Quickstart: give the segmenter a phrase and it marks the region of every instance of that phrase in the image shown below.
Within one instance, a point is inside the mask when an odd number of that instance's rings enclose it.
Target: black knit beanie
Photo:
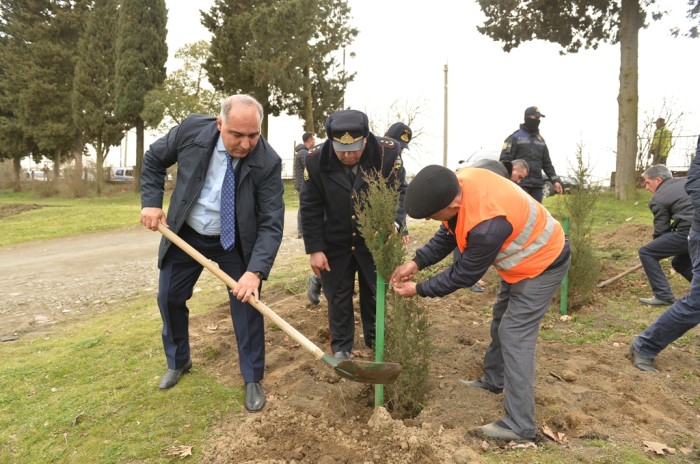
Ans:
[[[417,219],[424,219],[449,206],[460,191],[460,185],[454,172],[442,166],[436,165],[431,165],[422,169],[409,184],[406,191],[405,200],[405,206],[407,214],[411,217]]]

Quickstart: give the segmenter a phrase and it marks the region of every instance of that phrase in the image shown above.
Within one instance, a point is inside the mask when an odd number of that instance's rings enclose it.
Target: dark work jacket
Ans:
[[[523,187],[542,188],[543,184],[542,170],[552,182],[559,181],[559,179],[552,164],[546,143],[538,131],[533,132],[527,129],[523,123],[519,128],[505,140],[499,160],[502,161],[511,161],[515,159],[523,159],[528,163],[529,169],[529,175],[518,184]]]
[[[696,148],[695,156],[691,163],[688,173],[687,180],[685,186],[685,190],[691,198],[691,202],[694,207],[694,215],[692,224],[692,228],[697,232],[700,232],[700,138],[699,136]]]
[[[687,178],[673,178],[664,180],[657,188],[648,205],[653,214],[654,220],[654,226],[653,239],[671,231],[686,232],[690,229],[693,218],[694,210],[691,200],[685,189]]]
[[[295,151],[293,163],[293,176],[294,186],[295,190],[300,191],[303,180],[303,175],[305,167],[305,160],[307,155],[309,151],[306,146],[302,142],[295,147]]]
[[[166,169],[178,162],[176,186],[172,194],[167,215],[167,223],[173,232],[178,233],[183,225],[204,184],[211,156],[219,136],[215,118],[201,115],[191,115],[180,124],[171,129],[167,135],[154,142],[145,153],[141,177],[141,206],[162,208]],[[281,243],[284,219],[283,185],[281,177],[281,158],[261,136],[254,150],[245,157],[239,160],[240,168],[236,183],[236,240],[240,242],[244,263],[247,271],[263,273],[264,278],[268,276]],[[163,237],[159,248],[158,263],[159,268],[171,242]]]
[[[300,195],[300,205],[304,244],[306,253],[325,252],[332,270],[325,277],[324,287],[332,296],[341,276],[352,256],[356,258],[366,276],[370,276],[375,272],[374,263],[359,229],[355,207],[356,197],[368,191],[369,185],[365,180],[363,172],[379,171],[391,186],[396,182],[399,190],[400,200],[394,220],[403,229],[405,225],[406,214],[403,201],[406,187],[405,172],[400,155],[401,149],[394,140],[369,134],[367,144],[359,162],[357,175],[352,186],[344,167],[337,157],[330,140],[318,147],[313,148],[306,157],[306,172]]]

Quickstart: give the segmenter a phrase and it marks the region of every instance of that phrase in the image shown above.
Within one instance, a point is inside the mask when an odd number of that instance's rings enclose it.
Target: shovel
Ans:
[[[311,341],[293,327],[262,302],[255,302],[252,298],[247,302],[271,320],[298,343],[313,354],[317,358],[334,368],[335,372],[340,376],[352,381],[371,384],[390,384],[397,378],[401,371],[401,366],[397,363],[360,361],[350,360],[338,361],[332,356],[324,352]],[[164,225],[159,222],[158,229],[160,233],[207,269],[229,287],[233,289],[237,283],[234,279],[219,268],[217,264],[208,259]]]

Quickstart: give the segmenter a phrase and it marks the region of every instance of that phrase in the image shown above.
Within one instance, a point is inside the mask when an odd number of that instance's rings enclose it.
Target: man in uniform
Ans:
[[[400,146],[390,138],[377,137],[370,132],[367,115],[357,110],[342,110],[330,115],[324,124],[328,138],[323,145],[312,150],[307,157],[305,177],[301,193],[301,210],[305,249],[310,256],[310,266],[315,275],[321,278],[323,291],[328,303],[331,349],[336,359],[345,360],[350,358],[354,340],[354,322],[353,295],[356,272],[358,276],[360,295],[360,311],[366,347],[374,349],[375,335],[376,268],[371,255],[358,228],[356,209],[358,196],[369,188],[365,175],[374,172],[385,178],[386,182],[399,188],[401,199],[394,219],[398,230],[405,228],[405,212],[403,208],[403,195],[405,191],[405,174],[400,157]]]
[[[315,144],[314,134],[306,131],[302,136],[302,143],[298,144],[295,148],[293,167],[293,173],[294,187],[298,194],[300,192],[303,179],[303,175],[305,167],[305,160],[309,151]],[[300,212],[298,212],[297,219],[297,224],[298,238],[301,239],[303,234]]]
[[[535,405],[535,352],[540,322],[546,313],[569,267],[570,251],[562,227],[545,208],[512,182],[497,174],[481,168],[466,168],[455,173],[441,166],[432,165],[421,170],[408,186],[405,199],[406,211],[412,217],[418,219],[426,218],[441,221],[442,225],[431,240],[417,251],[413,260],[396,268],[390,279],[394,289],[401,296],[441,297],[472,285],[493,265],[502,278],[493,310],[491,329],[491,342],[485,354],[483,365],[484,375],[479,379],[459,382],[466,386],[494,393],[505,392],[504,404],[505,416],[500,420],[480,427],[480,432],[487,437],[523,442],[534,440],[536,432],[534,413]],[[457,245],[462,254],[449,268],[419,283],[412,281],[418,271],[439,262],[453,250]]]
[[[546,143],[539,132],[540,119],[545,116],[534,106],[526,109],[524,115],[524,123],[512,134],[505,140],[500,157],[500,161],[511,161],[517,159],[522,159],[526,161],[529,167],[529,175],[522,180],[520,187],[541,203],[543,199],[543,181],[542,174],[543,170],[552,182],[555,192],[560,194],[563,192],[563,188],[552,164]]]

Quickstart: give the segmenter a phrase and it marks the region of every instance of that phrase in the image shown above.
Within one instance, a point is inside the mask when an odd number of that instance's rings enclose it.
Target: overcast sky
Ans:
[[[376,2],[350,0],[352,24],[361,32],[346,51],[346,68],[358,74],[346,92],[346,105],[369,113],[370,120],[385,121],[388,106],[395,102],[424,107],[415,125],[423,134],[411,144],[413,160],[406,160],[407,168],[415,173],[421,166],[443,163],[444,66],[449,68],[448,139],[448,166],[455,167],[458,160],[500,151],[504,139],[519,127],[525,107],[537,105],[545,115],[540,127],[558,173],[565,174],[573,163],[578,143],[583,143],[585,157],[590,161],[596,176],[606,178],[615,166],[619,77],[619,47],[610,45],[572,55],[560,56],[558,47],[544,42],[529,42],[508,53],[503,52],[500,46],[475,30],[484,20],[475,1],[457,2],[446,0],[384,0]],[[672,104],[674,111],[685,114],[680,132],[687,135],[700,133],[700,93],[697,82],[696,60],[700,53],[700,39],[670,38],[667,24],[655,24],[640,32],[639,59],[639,120],[656,117],[664,101]],[[170,57],[185,44],[210,37],[200,22],[199,9],[209,9],[213,1],[165,0],[169,11],[168,42]],[[269,141],[283,158],[291,158],[294,143],[300,141],[303,126],[296,117],[271,118]],[[677,143],[668,164],[684,164],[686,155]],[[687,2],[676,1],[674,15],[683,18]],[[167,65],[173,69],[177,64],[172,58]]]

